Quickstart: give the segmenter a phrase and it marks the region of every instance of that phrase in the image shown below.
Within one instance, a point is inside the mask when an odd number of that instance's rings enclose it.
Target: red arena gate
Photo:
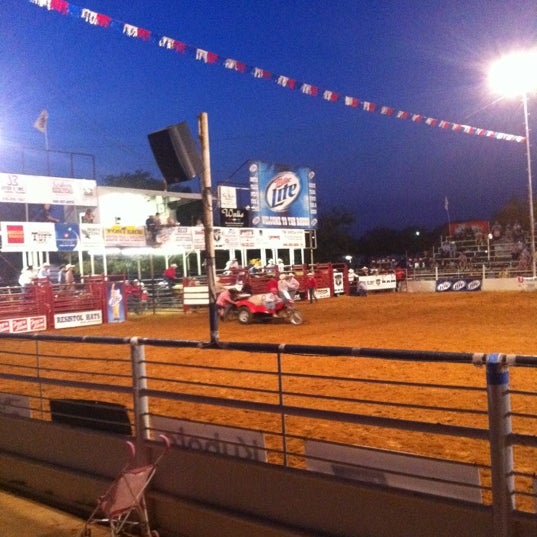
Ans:
[[[108,281],[101,277],[90,277],[83,283],[52,285],[48,279],[36,280],[34,284],[21,287],[8,287],[0,288],[0,332],[17,333],[32,332],[50,329],[95,324],[101,324],[108,320],[107,290]]]

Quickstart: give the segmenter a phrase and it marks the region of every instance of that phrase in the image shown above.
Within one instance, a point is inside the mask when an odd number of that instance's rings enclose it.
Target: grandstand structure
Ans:
[[[496,236],[490,234],[486,236],[449,235],[444,237],[440,237],[438,244],[430,254],[409,258],[407,263],[408,277],[417,279],[421,278],[428,279],[433,278],[437,273],[443,276],[454,275],[485,275],[485,278],[510,278],[529,277],[532,273],[529,233],[524,232],[520,235],[503,234]]]

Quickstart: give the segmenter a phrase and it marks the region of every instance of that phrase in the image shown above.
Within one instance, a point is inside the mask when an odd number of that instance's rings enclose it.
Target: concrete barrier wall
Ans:
[[[149,493],[149,508],[153,527],[158,529],[162,537],[312,537],[320,535],[358,537],[369,536],[412,537],[487,537],[492,534],[492,512],[487,506],[438,498],[374,485],[347,481],[339,478],[195,451],[173,448],[163,459]],[[44,502],[85,517],[94,509],[97,498],[107,489],[127,461],[125,438],[46,422],[0,415],[0,486],[32,496]],[[517,512],[517,537],[529,537],[537,534],[537,519]],[[162,448],[159,443],[147,442],[143,448],[152,461]]]

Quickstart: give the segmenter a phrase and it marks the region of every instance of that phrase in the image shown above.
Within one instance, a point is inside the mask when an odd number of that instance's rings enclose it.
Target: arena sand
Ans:
[[[536,325],[537,307],[537,292],[515,292],[433,293],[429,294],[399,293],[371,294],[365,298],[344,296],[321,300],[313,304],[297,302],[297,307],[304,313],[305,321],[302,326],[292,326],[278,322],[241,325],[237,322],[219,323],[219,333],[221,341],[240,341],[330,345],[395,349],[464,352],[498,352],[537,355]],[[210,335],[207,308],[202,308],[189,313],[158,314],[146,313],[139,316],[131,313],[125,323],[61,330],[59,334],[134,336],[171,339],[198,339],[207,341]]]
[[[367,348],[537,355],[536,328],[537,292],[488,292],[422,294],[402,293],[372,293],[366,297],[342,297],[320,300],[317,304],[297,303],[305,318],[304,325],[296,326],[275,322],[241,325],[237,321],[219,323],[220,341],[235,341],[331,345]],[[432,364],[356,358],[327,358],[287,357],[286,368],[323,376],[356,376],[377,382],[361,385],[358,394],[356,384],[323,379],[301,387],[312,394],[335,395],[341,398],[394,402],[393,406],[335,402],[310,398],[307,404],[329,409],[484,428],[488,427],[486,412],[476,416],[448,410],[471,408],[486,409],[485,371],[468,364]],[[487,445],[476,441],[398,431],[380,431],[376,428],[325,424],[290,419],[287,428],[319,438],[359,445],[377,447],[489,465]],[[127,322],[63,330],[57,333],[68,335],[99,335],[209,341],[210,332],[207,307],[187,313],[129,315]],[[157,356],[163,363],[190,360],[218,366],[251,369],[273,367],[274,359],[229,352],[215,352],[190,349],[147,348],[147,358]],[[193,406],[164,403],[160,413],[235,425],[253,426],[251,415],[226,410],[204,409]],[[536,393],[537,369],[512,367],[511,372],[511,388]],[[517,471],[537,473],[537,450],[518,447],[515,453]],[[534,416],[535,397],[518,397],[512,410]],[[127,355],[124,348],[102,348],[91,346],[91,355],[118,357]],[[479,388],[480,392],[443,389],[440,399],[422,384]],[[238,377],[222,370],[209,381],[225,386],[236,384]],[[517,421],[517,431],[537,435],[537,418]],[[385,380],[397,383],[419,383],[417,390],[379,382]],[[522,478],[519,485],[522,490],[531,491],[531,479]],[[438,404],[443,408],[436,413],[419,409]],[[169,368],[169,372],[160,371],[159,378],[177,374],[175,369]],[[276,421],[261,425],[266,430],[280,426]],[[59,351],[57,346],[41,346],[46,352]],[[489,484],[490,477],[485,469],[481,482]],[[251,384],[258,387],[259,379],[252,373]],[[398,407],[396,403],[409,404],[412,408]],[[241,375],[242,386],[249,384]],[[113,363],[106,368],[114,373]],[[171,384],[162,388],[177,389]],[[70,354],[76,346],[69,345]]]

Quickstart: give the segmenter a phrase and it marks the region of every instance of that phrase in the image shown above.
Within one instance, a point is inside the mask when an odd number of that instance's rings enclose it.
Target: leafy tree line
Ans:
[[[418,226],[409,227],[399,230],[380,227],[369,230],[359,237],[353,237],[352,228],[356,218],[351,213],[334,210],[320,216],[317,234],[318,251],[317,256],[317,261],[329,261],[342,260],[345,256],[352,255],[354,259],[389,256],[401,257],[406,256],[413,257],[431,251],[439,246],[440,236],[448,236],[448,225],[443,225],[430,230],[426,230]],[[519,222],[525,231],[530,231],[528,202],[517,198],[511,198],[505,205],[492,215],[490,223],[497,221],[503,225],[512,224]]]

